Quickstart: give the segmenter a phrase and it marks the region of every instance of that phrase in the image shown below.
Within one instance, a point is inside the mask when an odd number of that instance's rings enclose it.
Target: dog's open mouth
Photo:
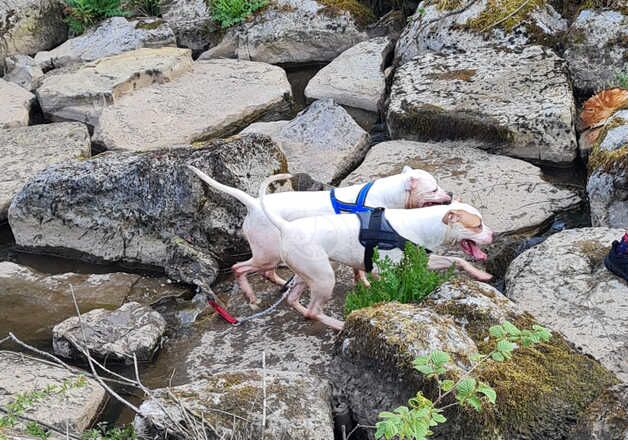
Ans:
[[[463,251],[477,260],[485,260],[488,258],[486,252],[485,254],[473,240],[465,239],[460,242],[462,247]]]

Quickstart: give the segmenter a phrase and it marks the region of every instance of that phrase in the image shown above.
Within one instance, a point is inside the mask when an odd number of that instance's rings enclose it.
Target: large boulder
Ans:
[[[386,81],[384,70],[393,50],[393,43],[387,37],[380,37],[362,42],[345,51],[317,73],[310,81],[305,90],[305,96],[310,100],[326,98],[332,98],[335,102],[351,109],[358,109],[370,112],[378,113],[382,106],[386,87]]]
[[[628,75],[628,67],[626,61],[628,57],[628,49],[626,45],[628,38],[628,17],[619,11],[584,9],[578,16],[567,32],[565,39],[564,57],[570,70],[574,88],[583,95],[590,95],[616,84],[620,75]]]
[[[68,429],[72,432],[81,432],[90,427],[99,415],[102,407],[107,399],[105,391],[95,380],[79,374],[73,374],[63,367],[53,366],[47,362],[24,356],[20,353],[5,351],[0,351],[0,369],[3,373],[0,377],[0,406],[5,408],[20,395],[27,396],[33,393],[43,393],[42,399],[37,399],[23,411],[21,415],[51,425],[64,432]],[[0,437],[4,433],[0,427]]]
[[[628,436],[628,384],[622,383],[607,390],[590,405],[583,414],[576,427],[570,437],[570,440],[625,440]]]
[[[140,407],[141,417],[135,417],[135,430],[141,435],[152,437],[151,433],[155,424],[162,427],[171,425],[173,419],[180,423],[186,421],[180,409],[181,404],[210,425],[219,438],[265,438],[271,440],[293,439],[328,440],[334,438],[330,404],[331,392],[329,384],[318,377],[302,373],[259,369],[230,371],[216,374],[205,380],[175,387],[170,390],[156,390],[154,399],[147,400]],[[264,413],[266,425],[262,426]],[[170,413],[169,417],[165,414],[164,409]]]
[[[592,225],[621,228],[628,226],[628,110],[620,110],[611,116],[600,131],[591,150],[588,161],[589,178],[586,187],[589,198]]]
[[[518,233],[525,233],[531,235],[541,230],[557,212],[578,207],[581,198],[572,190],[560,189],[544,180],[540,169],[524,161],[503,156],[490,154],[477,147],[481,144],[460,142],[424,143],[405,141],[390,141],[374,145],[370,150],[362,164],[344,180],[341,185],[350,185],[401,172],[405,165],[425,170],[433,174],[444,189],[454,192],[454,196],[480,210],[487,225],[498,235],[512,235]]]
[[[434,350],[441,350],[451,353],[453,362],[445,373],[451,380],[470,368],[467,356],[477,352],[486,353],[492,347],[487,341],[489,327],[507,319],[520,328],[529,328],[536,322],[531,316],[522,312],[511,302],[491,286],[473,281],[454,280],[443,285],[427,298],[424,304],[407,304],[387,303],[355,311],[347,317],[344,330],[337,341],[337,355],[333,364],[333,382],[343,395],[359,424],[373,425],[381,411],[391,411],[421,391],[430,399],[439,397],[432,380],[427,379],[412,367],[412,360],[418,355],[424,355]],[[444,412],[448,422],[433,429],[437,438],[488,440],[504,439],[519,440],[534,438],[551,440],[567,438],[575,422],[575,415],[581,413],[607,386],[617,383],[617,378],[597,362],[577,352],[560,335],[556,334],[549,341],[530,348],[517,348],[511,360],[501,363],[487,361],[475,367],[473,375],[494,388],[497,395],[496,406],[485,405],[484,412],[452,406]],[[443,405],[451,403],[455,399],[444,399]]]
[[[57,123],[51,124],[5,129],[0,129],[0,161],[3,171],[3,177],[0,181],[0,221],[6,220],[10,203],[26,182],[49,165],[74,159],[89,158],[91,154],[89,132],[83,124],[77,123]]]
[[[472,3],[461,1],[436,2],[427,0],[421,3],[405,28],[396,45],[395,53],[398,64],[403,64],[418,56],[430,51],[447,54],[462,53],[482,47],[501,48],[505,50],[519,50],[533,42],[555,45],[561,33],[567,29],[567,21],[558,14],[551,5],[543,2],[530,2],[519,8],[504,7],[504,4],[487,0],[479,0]],[[507,16],[514,11],[511,17]]]
[[[92,356],[109,361],[116,360],[132,365],[134,357],[140,362],[150,361],[160,347],[166,328],[166,321],[159,313],[136,302],[128,302],[118,309],[111,311],[103,309],[95,309],[83,314],[80,319],[76,316],[71,317],[56,325],[53,329],[53,349],[56,354],[65,358],[74,359],[84,359],[83,351],[88,349]]]
[[[534,45],[519,52],[496,51],[490,48],[471,50],[462,54],[443,55],[428,53],[399,67],[394,77],[386,115],[390,135],[392,139],[427,140],[474,138],[483,140],[492,151],[532,161],[566,166],[576,158],[577,146],[574,128],[574,101],[563,61],[551,51]]]
[[[3,60],[7,56],[18,54],[26,54],[31,55],[43,50],[47,50],[60,44],[67,38],[67,26],[64,21],[64,16],[63,12],[65,5],[62,1],[54,0],[5,0],[0,5],[0,33],[2,37],[2,44],[0,44],[0,75],[4,70]]]
[[[322,3],[311,0],[279,0],[271,4],[262,11],[256,14],[249,20],[228,29],[220,43],[201,55],[200,60],[221,57],[233,57],[245,60],[260,61],[275,64],[311,63],[330,61],[350,47],[367,38],[367,34],[355,23],[364,19],[370,13],[356,1],[350,0],[344,3],[352,7],[353,15],[340,7],[333,6],[333,0]]]
[[[234,133],[257,120],[276,120],[291,113],[291,88],[284,70],[269,64],[225,59],[196,62],[191,70],[182,75],[175,81],[146,87],[124,96],[103,110],[93,136],[93,142],[107,149],[117,149],[143,151],[190,143],[216,137],[223,137]]]
[[[225,140],[217,140],[202,146],[176,148],[143,153],[115,152],[98,155],[92,159],[51,166],[31,180],[15,198],[9,210],[9,222],[18,245],[30,248],[42,248],[60,253],[77,253],[84,258],[154,266],[179,273],[181,261],[175,265],[172,260],[181,255],[180,249],[191,249],[209,256],[211,273],[193,275],[212,283],[219,263],[227,264],[234,254],[241,254],[248,247],[239,232],[246,209],[230,197],[215,191],[207,191],[205,186],[185,165],[193,165],[216,177],[219,181],[255,194],[262,180],[273,173],[285,170],[285,158],[278,147],[266,136],[248,135]]]
[[[257,133],[269,135],[274,141],[278,143],[286,155],[288,162],[288,167],[291,172],[306,173],[315,179],[324,183],[337,184],[362,161],[370,145],[370,136],[351,117],[345,110],[330,99],[316,101],[290,121],[284,121],[252,124],[241,133]]]
[[[86,64],[77,69],[70,69],[66,72],[54,72],[43,79],[37,90],[38,100],[46,118],[54,120],[75,120],[87,123],[92,126],[96,125],[103,108],[116,103],[119,97],[155,83],[163,83],[173,80],[192,68],[192,59],[190,50],[166,47],[157,49],[143,48],[100,59]]]
[[[505,279],[507,296],[534,315],[543,323],[561,332],[571,342],[586,353],[593,356],[625,382],[628,378],[628,313],[627,282],[608,271],[603,264],[603,259],[608,252],[613,240],[619,240],[624,233],[624,229],[592,228],[583,228],[563,231],[550,237],[542,243],[528,250],[515,259],[509,268]]]
[[[36,100],[34,95],[13,82],[8,82],[0,77],[0,100],[3,104],[0,107],[0,129],[25,126],[29,124],[31,108],[33,104]]]
[[[128,20],[123,17],[112,17],[87,30],[84,34],[69,40],[52,50],[39,52],[35,56],[35,61],[45,70],[62,67],[70,64],[93,61],[101,58],[144,47],[176,46],[176,41],[173,32],[164,22],[155,19],[143,20]]]
[[[179,296],[189,291],[180,286],[166,283],[163,278],[152,278],[120,272],[101,274],[82,274],[69,272],[51,275],[37,271],[28,267],[10,262],[0,262],[0,283],[3,287],[0,291],[0,334],[11,332],[29,343],[49,345],[53,326],[61,320],[75,315],[75,308],[70,288],[70,284],[82,313],[98,308],[114,309],[120,307],[127,301],[138,301],[144,304],[149,304],[165,297]]]
[[[43,72],[40,66],[36,63],[32,57],[25,55],[13,55],[5,59],[6,69],[4,80],[12,82],[18,85],[28,91],[33,91],[38,80],[43,76]]]
[[[159,3],[162,16],[176,36],[177,44],[181,47],[190,48],[196,55],[212,46],[214,46],[219,42],[221,35],[220,28],[213,19],[208,8],[208,2],[205,0],[161,0]]]

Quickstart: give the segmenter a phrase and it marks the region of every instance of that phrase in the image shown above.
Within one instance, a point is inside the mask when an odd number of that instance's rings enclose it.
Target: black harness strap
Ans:
[[[364,260],[364,264],[366,272],[371,272],[373,268],[373,258],[374,248],[377,247],[382,250],[390,250],[396,248],[403,250],[408,240],[398,234],[386,219],[384,215],[384,208],[377,208],[372,211],[356,213],[360,221],[360,226],[359,241],[365,247]]]

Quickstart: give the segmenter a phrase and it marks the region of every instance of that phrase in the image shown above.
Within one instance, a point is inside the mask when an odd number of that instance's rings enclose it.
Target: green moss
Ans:
[[[468,21],[467,26],[473,29],[482,31],[490,28],[496,26],[510,32],[528,17],[529,13],[537,7],[545,4],[545,0],[530,0],[524,5],[524,0],[488,0],[488,3],[484,11],[478,16]]]
[[[476,69],[462,69],[460,70],[455,70],[443,72],[426,74],[428,75],[425,76],[431,79],[444,80],[454,80],[471,81],[471,79],[476,73]]]
[[[153,30],[158,28],[164,24],[165,22],[162,20],[155,20],[153,21],[140,21],[135,25],[136,29]]]
[[[588,169],[590,174],[597,170],[601,170],[607,172],[611,172],[619,170],[624,170],[628,169],[628,142],[619,148],[612,151],[605,151],[600,148],[601,144],[610,130],[619,126],[628,124],[628,121],[620,118],[616,118],[609,123],[606,124],[600,133],[596,142],[593,146],[588,159]]]
[[[356,0],[317,0],[326,7],[322,9],[321,8],[320,13],[327,14],[333,16],[341,14],[344,12],[349,12],[357,24],[363,27],[375,21],[376,18],[373,12],[370,8]]]

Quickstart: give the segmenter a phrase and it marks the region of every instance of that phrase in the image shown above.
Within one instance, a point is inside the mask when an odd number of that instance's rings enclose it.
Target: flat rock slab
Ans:
[[[378,37],[358,44],[345,51],[317,73],[310,81],[305,90],[305,96],[311,100],[326,98],[331,98],[339,104],[372,112],[378,112],[383,102],[386,85],[384,71],[389,56],[393,49],[393,43],[387,37]]]
[[[290,121],[255,123],[246,128],[242,133],[256,133],[267,134],[280,145],[288,160],[288,167],[291,172],[306,173],[321,182],[335,184],[343,178],[362,161],[370,145],[370,135],[361,128],[341,106],[337,105],[330,99],[323,99],[315,102]]]
[[[439,185],[464,201],[480,210],[487,225],[497,234],[511,234],[522,232],[532,235],[546,224],[557,212],[576,207],[580,204],[580,198],[575,192],[559,188],[543,180],[540,169],[524,161],[503,156],[490,154],[476,147],[481,145],[462,142],[424,143],[405,141],[388,141],[373,146],[360,166],[343,181],[341,185],[349,185],[400,172],[405,165],[430,172],[437,178]]]
[[[78,317],[74,316],[56,325],[53,329],[53,349],[57,355],[70,359],[83,359],[82,350],[87,349],[95,358],[120,361],[132,365],[134,356],[141,362],[150,361],[160,347],[166,328],[166,321],[159,313],[148,307],[135,302],[130,302],[115,310],[95,309],[83,314],[80,322]]]
[[[165,22],[153,19],[149,20],[128,20],[123,17],[112,17],[89,29],[82,35],[68,40],[52,50],[39,52],[35,56],[35,61],[45,70],[62,67],[72,64],[92,61],[124,52],[144,47],[176,46],[176,40],[174,34]]]
[[[38,100],[46,118],[53,120],[75,120],[95,126],[104,107],[115,103],[121,96],[152,84],[171,81],[192,68],[191,52],[187,49],[169,48],[150,49],[142,48],[97,60],[65,73],[54,73],[46,76],[37,90]]]
[[[51,164],[82,158],[89,158],[91,154],[91,144],[87,127],[79,123],[57,123],[51,124],[5,129],[0,129],[0,163],[4,173],[0,179],[0,221],[5,220],[13,197],[17,194],[28,180]]]
[[[331,414],[331,389],[327,381],[323,381],[319,377],[297,372],[252,369],[221,372],[206,380],[191,383],[172,388],[170,392],[188,409],[199,415],[213,427],[219,436],[225,438],[244,433],[246,438],[265,438],[271,440],[294,439],[323,440],[333,439],[333,420]],[[142,435],[150,435],[152,427],[151,419],[166,427],[172,423],[165,415],[162,408],[166,407],[176,420],[183,421],[178,404],[171,398],[166,390],[157,390],[155,394],[159,400],[147,400],[140,406],[140,412],[145,418],[135,417],[135,430]],[[266,410],[266,426],[261,430],[262,414]]]
[[[93,379],[71,373],[67,370],[45,362],[23,357],[20,353],[5,351],[0,351],[0,405],[4,407],[15,399],[19,393],[27,393],[44,390],[47,386],[61,387],[66,384],[69,389],[64,392],[48,396],[24,411],[23,415],[54,426],[64,431],[67,425],[73,432],[81,432],[88,428],[94,422],[107,398],[105,390]]]
[[[491,151],[536,162],[567,165],[577,157],[577,146],[574,128],[574,103],[563,61],[550,50],[531,45],[519,53],[484,48],[460,54],[443,55],[428,53],[405,64],[397,70],[393,81],[386,117],[391,139],[430,140],[473,138],[485,141]]]
[[[93,141],[108,149],[143,151],[185,144],[205,139],[230,135],[257,119],[273,120],[289,114],[291,106],[291,88],[285,72],[281,68],[262,63],[226,59],[195,62],[193,69],[172,82],[150,86],[123,97],[114,104],[104,109],[94,132]]]
[[[35,95],[24,89],[18,85],[0,78],[0,101],[2,104],[0,107],[0,129],[25,126],[29,125],[31,107],[35,101]]]
[[[552,236],[540,244],[526,251],[513,261],[506,275],[506,295],[536,317],[541,322],[560,332],[577,347],[595,358],[624,381],[628,380],[628,283],[607,270],[602,262],[613,240],[619,240],[624,233],[624,229],[592,228],[583,228],[563,231]]]

